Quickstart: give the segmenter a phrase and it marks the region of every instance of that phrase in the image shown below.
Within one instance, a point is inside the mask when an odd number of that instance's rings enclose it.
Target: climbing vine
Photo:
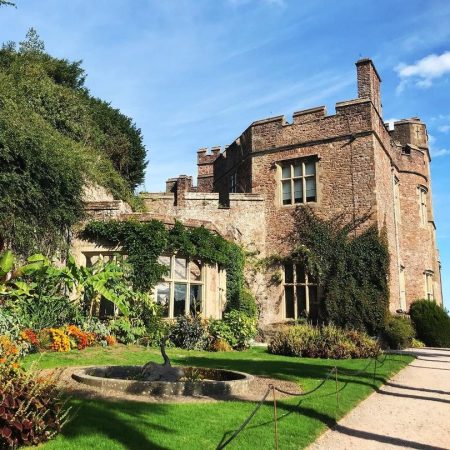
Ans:
[[[131,220],[127,221],[92,221],[84,228],[83,237],[93,240],[104,240],[116,245],[120,245],[128,256],[127,260],[133,268],[132,279],[135,289],[145,291],[152,289],[166,272],[167,268],[158,262],[158,257],[165,253],[177,253],[186,257],[197,258],[206,263],[217,264],[227,272],[227,309],[240,309],[251,315],[256,313],[255,301],[245,286],[244,270],[245,260],[245,254],[239,246],[202,227],[189,228],[177,221],[172,228],[167,228],[161,221],[155,220],[143,222]]]
[[[363,217],[355,222],[346,223],[341,216],[325,220],[317,217],[311,209],[303,207],[297,210],[296,219],[295,249],[289,259],[305,264],[307,271],[318,279],[323,291],[321,314],[321,320],[340,326],[365,329],[370,333],[376,333],[383,327],[388,309],[389,298],[388,283],[389,255],[384,230],[380,233],[375,225],[366,227],[364,231],[355,231],[367,221],[369,217]]]

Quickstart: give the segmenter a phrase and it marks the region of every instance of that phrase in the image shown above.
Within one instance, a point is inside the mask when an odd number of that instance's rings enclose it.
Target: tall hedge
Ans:
[[[437,347],[450,347],[450,318],[448,313],[439,305],[432,301],[426,300],[419,300],[411,304],[409,312],[411,319],[414,324],[418,338],[428,346]]]

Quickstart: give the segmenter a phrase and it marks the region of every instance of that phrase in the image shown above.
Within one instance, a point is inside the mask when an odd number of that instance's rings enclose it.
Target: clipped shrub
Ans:
[[[412,341],[415,336],[415,331],[410,319],[406,317],[400,316],[392,316],[387,319],[385,327],[382,334],[389,348],[394,349],[403,349],[411,346]]]
[[[415,338],[413,338],[411,344],[411,348],[420,349],[425,347],[425,344],[421,341]]]
[[[268,349],[270,353],[281,355],[320,358],[344,359],[355,358],[363,358],[374,357],[379,353],[380,349],[376,341],[372,339],[366,334],[362,332],[353,330],[346,330],[330,325],[321,327],[317,327],[310,325],[297,325],[293,326],[287,326],[278,331],[270,343]]]
[[[229,329],[233,339],[230,343],[234,349],[243,349],[249,347],[250,343],[255,337],[257,333],[257,319],[253,316],[248,316],[244,311],[234,310],[224,314],[223,321]]]
[[[433,347],[450,347],[450,318],[447,312],[440,306],[433,301],[423,300],[418,300],[411,305],[409,311],[411,319],[414,324],[418,338],[425,343],[425,345]]]
[[[58,389],[49,377],[34,379],[35,375],[18,368],[14,360],[10,360],[0,365],[0,449],[15,448],[26,445],[36,445],[47,441],[60,432],[68,413],[63,408]]]
[[[218,352],[228,352],[233,350],[231,346],[225,339],[220,338],[218,339],[213,340],[209,347],[210,352],[211,351]]]
[[[207,326],[207,322],[199,316],[179,316],[177,319],[170,333],[170,341],[176,346],[185,349],[192,350],[194,349],[201,350],[206,348],[208,339]]]

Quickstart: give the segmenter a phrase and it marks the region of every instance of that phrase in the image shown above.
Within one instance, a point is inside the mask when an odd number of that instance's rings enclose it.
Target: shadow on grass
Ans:
[[[150,430],[154,430],[157,434],[164,433],[170,434],[174,431],[166,427],[149,422],[146,418],[149,414],[154,415],[162,415],[167,413],[163,407],[154,404],[150,405],[144,405],[132,402],[123,402],[101,401],[103,402],[84,401],[79,407],[75,407],[76,410],[73,417],[63,430],[62,435],[67,440],[77,440],[80,436],[104,439],[111,439],[129,450],[151,449],[160,450],[168,449],[159,445],[149,439],[149,433],[144,433],[132,424],[146,421],[146,425]],[[125,417],[121,414],[127,414],[130,417]]]

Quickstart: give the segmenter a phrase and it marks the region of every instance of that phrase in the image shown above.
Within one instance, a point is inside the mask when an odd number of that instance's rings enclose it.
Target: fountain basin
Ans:
[[[143,366],[95,366],[76,370],[71,377],[78,382],[104,390],[117,391],[135,395],[156,396],[199,396],[222,397],[232,397],[247,394],[252,380],[253,376],[246,373],[221,369],[216,369],[193,367],[181,367],[189,378],[175,382],[163,381],[145,381],[139,379]]]

